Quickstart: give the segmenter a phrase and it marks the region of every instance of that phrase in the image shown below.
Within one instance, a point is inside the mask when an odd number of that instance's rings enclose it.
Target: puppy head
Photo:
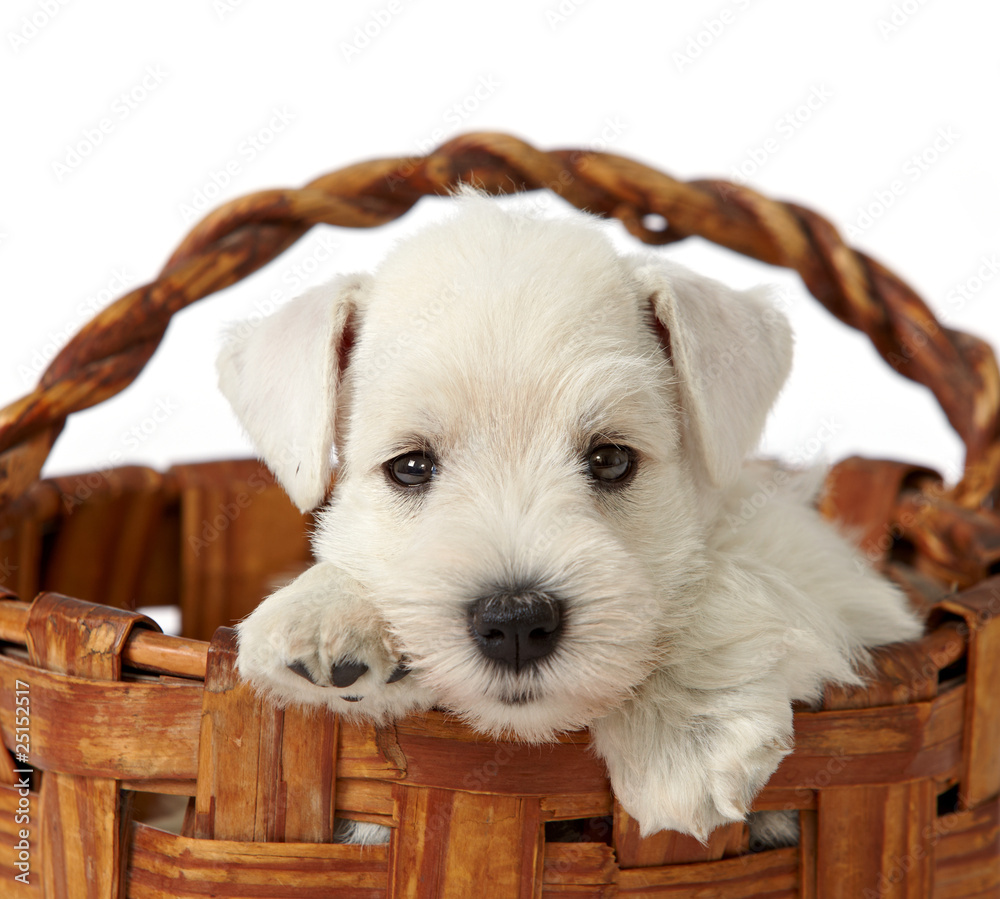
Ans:
[[[789,363],[788,329],[778,317],[762,323],[759,296],[741,296],[678,267],[619,257],[594,224],[513,216],[486,199],[464,198],[460,214],[399,246],[371,280],[347,279],[294,301],[247,337],[236,333],[220,359],[221,384],[265,460],[302,509],[318,502],[325,492],[335,436],[339,469],[337,487],[321,518],[314,545],[317,557],[340,566],[363,584],[419,676],[443,704],[483,730],[539,740],[589,722],[619,704],[669,650],[692,610],[703,563],[702,494],[728,486],[756,439]]]

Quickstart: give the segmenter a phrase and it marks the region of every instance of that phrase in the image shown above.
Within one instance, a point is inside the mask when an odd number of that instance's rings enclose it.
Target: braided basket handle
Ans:
[[[19,496],[34,482],[67,416],[116,395],[136,377],[161,341],[171,316],[186,306],[245,277],[279,255],[318,222],[344,227],[374,227],[403,215],[424,195],[446,195],[461,183],[474,183],[491,192],[504,193],[548,188],[579,208],[621,220],[629,232],[647,244],[665,244],[696,235],[761,261],[797,270],[811,293],[843,322],[867,334],[880,354],[902,375],[931,389],[966,448],[965,474],[950,498],[967,509],[980,506],[1000,480],[1000,377],[992,350],[982,339],[942,326],[919,296],[893,273],[863,253],[849,248],[831,223],[808,208],[769,199],[744,186],[720,180],[680,181],[623,156],[580,150],[541,151],[516,138],[500,133],[472,133],[452,139],[424,157],[375,159],[326,174],[299,189],[266,190],[238,198],[210,213],[186,236],[155,280],[120,297],[81,329],[52,362],[30,394],[0,411],[0,507]],[[668,224],[659,231],[646,226],[647,215],[661,215]]]

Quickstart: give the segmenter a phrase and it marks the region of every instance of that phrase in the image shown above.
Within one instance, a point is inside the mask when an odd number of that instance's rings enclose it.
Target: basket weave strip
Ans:
[[[319,223],[348,227],[372,227],[403,215],[422,195],[445,194],[466,182],[500,193],[548,188],[582,209],[619,218],[633,235],[648,243],[663,244],[696,235],[763,261],[797,270],[810,290],[836,317],[869,335],[879,352],[899,373],[931,388],[967,448],[966,475],[954,492],[955,501],[968,508],[978,505],[996,484],[1000,473],[1000,378],[992,352],[982,340],[943,326],[908,285],[864,253],[850,249],[827,219],[797,204],[773,201],[744,186],[720,180],[682,182],[623,156],[578,150],[542,151],[504,134],[474,133],[455,138],[423,157],[372,160],[327,174],[298,189],[264,191],[233,200],[207,216],[186,236],[156,280],[123,296],[86,325],[53,361],[33,393],[0,412],[0,501],[18,495],[34,480],[67,415],[114,395],[134,379],[156,348],[173,313],[255,271]],[[664,217],[668,225],[658,231],[643,224],[651,214]]]

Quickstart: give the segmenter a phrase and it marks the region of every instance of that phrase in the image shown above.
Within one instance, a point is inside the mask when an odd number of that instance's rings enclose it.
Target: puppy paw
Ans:
[[[792,747],[791,706],[762,709],[748,699],[746,708],[735,712],[733,706],[691,714],[690,707],[679,715],[678,703],[640,694],[620,709],[594,723],[592,730],[596,750],[606,761],[613,791],[621,804],[638,823],[644,836],[664,829],[692,835],[704,842],[719,825],[745,820],[754,799]]]
[[[386,721],[432,705],[434,697],[411,676],[406,660],[392,646],[386,628],[365,597],[363,588],[332,565],[319,563],[262,602],[250,616],[238,625],[239,649],[237,664],[242,677],[281,704],[324,705],[341,715]]]

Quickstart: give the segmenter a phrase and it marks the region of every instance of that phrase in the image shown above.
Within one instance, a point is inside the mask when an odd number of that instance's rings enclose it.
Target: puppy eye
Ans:
[[[622,483],[632,474],[635,462],[635,454],[631,449],[611,444],[605,444],[592,449],[587,457],[589,473],[595,480],[603,486],[609,486]]]
[[[436,473],[437,469],[433,457],[421,452],[410,452],[397,457],[385,464],[388,476],[397,484],[407,488],[419,487],[428,483]]]

